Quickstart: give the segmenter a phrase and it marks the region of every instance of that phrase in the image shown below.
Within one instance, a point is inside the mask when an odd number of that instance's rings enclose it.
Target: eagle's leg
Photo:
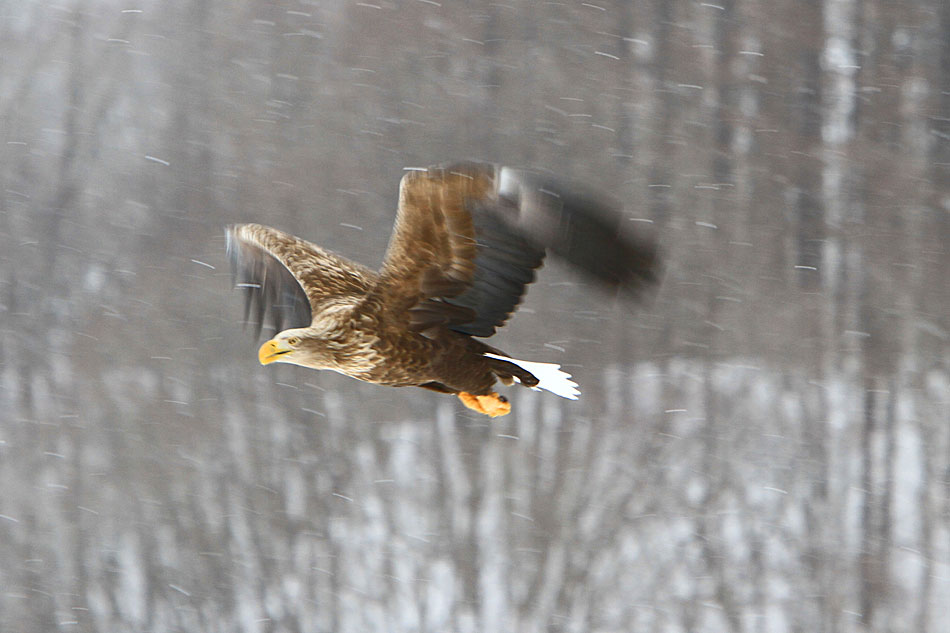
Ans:
[[[476,395],[466,392],[458,392],[458,397],[465,406],[473,410],[491,417],[496,417],[505,415],[509,413],[511,409],[511,404],[505,397],[494,392],[487,395]]]

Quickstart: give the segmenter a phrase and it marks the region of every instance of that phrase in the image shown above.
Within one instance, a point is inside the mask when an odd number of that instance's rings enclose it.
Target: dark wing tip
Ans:
[[[658,282],[661,270],[661,257],[655,240],[623,230],[621,226],[622,216],[613,205],[602,200],[594,194],[572,190],[550,180],[514,169],[502,168],[499,175],[499,197],[508,204],[505,217],[538,244],[609,288],[618,290],[632,297],[638,297],[642,291]]]
[[[255,340],[259,338],[266,324],[277,333],[286,327],[305,327],[311,324],[311,312],[309,302],[300,283],[280,261],[251,238],[255,225],[227,225],[226,230],[226,248],[231,265],[232,285],[245,293],[244,324],[253,326]]]

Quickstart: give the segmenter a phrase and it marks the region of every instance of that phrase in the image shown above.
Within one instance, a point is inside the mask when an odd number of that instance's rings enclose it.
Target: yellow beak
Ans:
[[[282,344],[282,342],[275,339],[272,339],[264,343],[260,348],[258,356],[260,364],[265,365],[279,360],[280,356],[291,351],[291,349]]]

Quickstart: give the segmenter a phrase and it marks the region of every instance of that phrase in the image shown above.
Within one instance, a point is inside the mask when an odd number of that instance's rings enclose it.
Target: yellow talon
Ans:
[[[511,409],[511,404],[505,397],[494,392],[487,395],[474,395],[467,392],[461,392],[457,394],[462,403],[467,407],[482,414],[490,416],[492,418],[505,415],[509,413]]]

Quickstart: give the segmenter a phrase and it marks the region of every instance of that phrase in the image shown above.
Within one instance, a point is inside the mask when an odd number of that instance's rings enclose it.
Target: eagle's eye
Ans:
[[[300,343],[300,338],[295,336],[287,339],[287,343],[291,346],[296,346]]]

